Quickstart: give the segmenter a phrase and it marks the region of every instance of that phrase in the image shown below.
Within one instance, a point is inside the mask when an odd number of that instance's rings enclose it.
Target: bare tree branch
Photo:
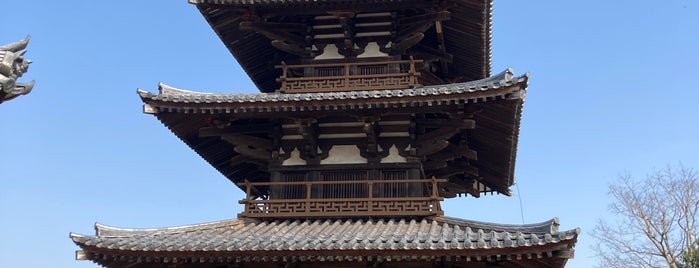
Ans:
[[[669,166],[652,174],[648,175],[641,182],[628,175],[620,176],[617,183],[609,186],[609,194],[613,197],[614,201],[609,207],[610,212],[616,216],[611,220],[599,220],[592,234],[596,239],[597,244],[592,247],[600,259],[599,267],[673,267],[681,261],[682,254],[692,247],[698,236],[696,225],[699,212],[699,177],[696,171],[680,165],[677,170]]]

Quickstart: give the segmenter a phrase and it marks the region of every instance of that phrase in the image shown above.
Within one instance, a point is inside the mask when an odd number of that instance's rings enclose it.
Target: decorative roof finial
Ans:
[[[28,94],[32,89],[35,83],[33,80],[27,83],[17,83],[16,80],[24,74],[27,70],[31,61],[24,58],[25,50],[31,36],[28,36],[19,41],[5,45],[0,46],[0,103],[14,98],[20,95]]]

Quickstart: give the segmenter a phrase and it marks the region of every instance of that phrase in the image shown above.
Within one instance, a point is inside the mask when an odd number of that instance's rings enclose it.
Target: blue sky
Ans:
[[[32,35],[26,57],[34,61],[21,81],[37,80],[34,92],[0,105],[0,267],[98,267],[90,262],[73,260],[76,247],[68,237],[69,231],[92,235],[94,221],[118,227],[158,227],[207,222],[235,217],[241,209],[237,202],[244,194],[200,158],[152,116],[143,114],[136,88],[156,91],[158,81],[189,90],[225,92],[255,92],[255,88],[196,9],[184,0],[120,1],[5,1],[0,19],[0,45]],[[699,90],[697,86],[699,55],[699,5],[692,1],[495,1],[493,36],[493,74],[512,66],[517,74],[531,72],[520,137],[513,197],[495,196],[451,199],[443,205],[448,216],[504,223],[540,222],[559,216],[562,229],[582,228],[575,256],[567,267],[590,267],[596,262],[589,248],[595,242],[589,234],[598,218],[609,218],[607,185],[626,172],[639,178],[660,167],[681,162],[687,167],[699,168]]]

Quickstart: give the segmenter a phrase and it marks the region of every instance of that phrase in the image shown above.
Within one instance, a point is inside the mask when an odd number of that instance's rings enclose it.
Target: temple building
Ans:
[[[71,239],[80,247],[75,257],[107,267],[190,267],[213,268],[244,267],[512,267],[563,267],[572,256],[580,229],[560,231],[558,219],[524,225],[498,224],[445,216],[440,201],[461,196],[479,197],[487,193],[512,195],[519,126],[529,74],[515,75],[510,68],[491,76],[491,34],[492,0],[188,0],[195,5],[261,92],[252,94],[194,92],[160,83],[158,93],[138,89],[145,114],[152,114],[245,194],[238,218],[185,226],[149,229],[118,228],[97,224],[95,235],[70,234]]]

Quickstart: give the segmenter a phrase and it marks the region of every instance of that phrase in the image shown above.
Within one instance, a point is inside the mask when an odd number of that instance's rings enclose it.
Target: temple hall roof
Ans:
[[[455,260],[470,261],[530,259],[554,263],[570,258],[580,230],[558,231],[558,219],[530,225],[504,225],[441,216],[419,219],[368,219],[350,220],[346,219],[288,220],[265,221],[250,219],[235,219],[177,227],[146,229],[133,229],[119,228],[96,224],[96,235],[70,234],[71,239],[82,248],[77,258],[90,259],[98,263],[114,259],[131,262],[184,262],[203,260],[207,262],[312,261],[359,261],[364,260],[395,261],[448,257]]]

